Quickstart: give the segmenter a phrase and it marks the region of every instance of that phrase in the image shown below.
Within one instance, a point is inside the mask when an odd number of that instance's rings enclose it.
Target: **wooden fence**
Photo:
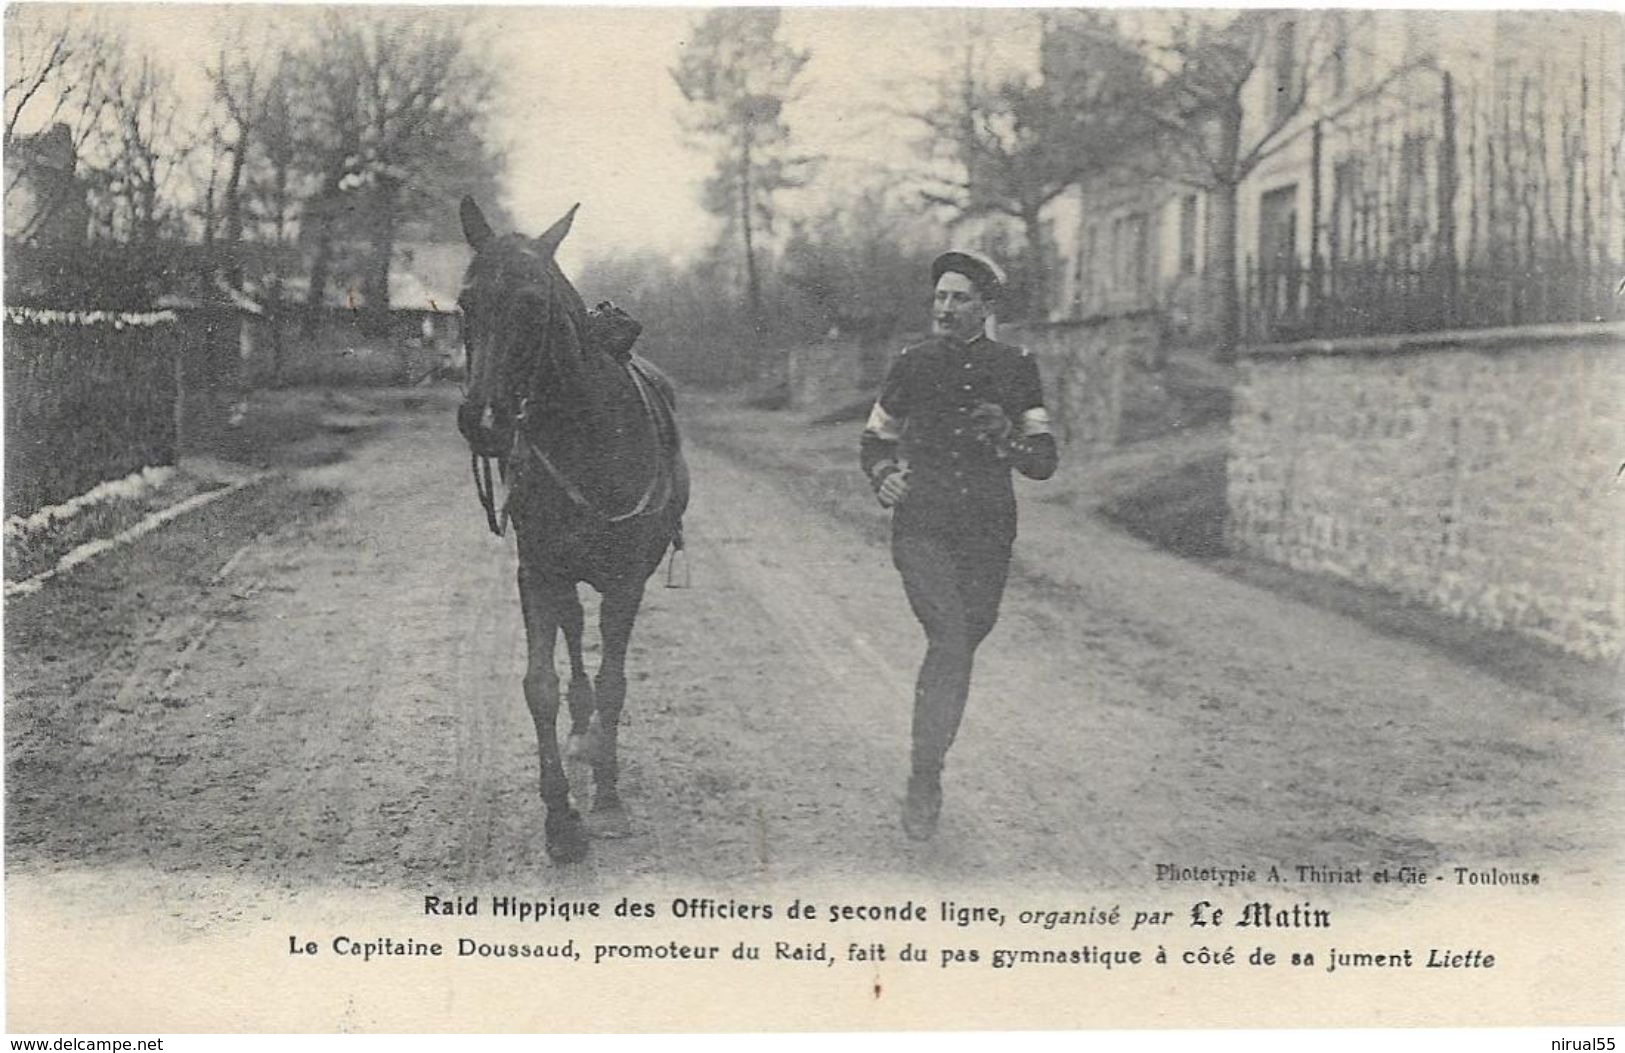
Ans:
[[[125,476],[144,467],[175,464],[177,429],[177,315],[169,311],[142,313],[32,311],[8,308],[4,323],[5,476],[4,495],[6,516],[25,514],[83,493],[98,483]]]
[[[145,312],[63,311],[8,307],[4,319],[5,516],[23,515],[81,494],[100,483],[117,479],[149,466],[176,465],[181,444],[228,426],[231,404],[240,397],[243,380],[240,346],[241,315],[222,309],[166,310]]]

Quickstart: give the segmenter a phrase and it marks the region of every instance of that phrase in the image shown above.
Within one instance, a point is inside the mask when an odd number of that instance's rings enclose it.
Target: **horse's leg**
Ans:
[[[644,592],[644,581],[640,578],[604,593],[600,614],[602,657],[596,683],[599,742],[593,761],[595,793],[593,802],[594,826],[605,836],[623,836],[630,830],[618,793],[618,726],[626,695],[625,661],[633,626]]]
[[[575,862],[586,856],[588,841],[579,815],[570,805],[568,780],[557,743],[557,716],[560,702],[558,677],[554,665],[554,647],[562,613],[574,593],[574,585],[546,578],[522,564],[518,576],[528,644],[527,670],[524,679],[524,695],[535,726],[540,758],[540,792],[546,811],[544,830],[548,857],[560,862]]]
[[[590,724],[595,708],[593,685],[585,667],[582,650],[584,630],[584,614],[577,590],[573,585],[569,591],[560,614],[560,623],[566,643],[571,672],[566,698],[571,721],[571,727],[565,750],[566,758],[572,761],[586,760],[590,754],[589,739]]]

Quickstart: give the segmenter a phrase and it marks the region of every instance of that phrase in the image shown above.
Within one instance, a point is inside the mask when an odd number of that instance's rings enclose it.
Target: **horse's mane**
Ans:
[[[565,311],[568,319],[574,323],[571,327],[582,350],[586,349],[586,338],[588,309],[583,299],[555,260],[549,262],[550,274],[549,289],[556,308],[562,307]]]

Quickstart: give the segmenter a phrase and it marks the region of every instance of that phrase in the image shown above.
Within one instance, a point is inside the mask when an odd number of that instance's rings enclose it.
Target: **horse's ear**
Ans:
[[[471,196],[465,196],[460,203],[460,218],[465,237],[469,244],[478,252],[493,236],[493,232],[482,212]]]
[[[547,257],[551,258],[570,230],[576,213],[580,206],[578,202],[570,208],[565,215],[534,240]]]

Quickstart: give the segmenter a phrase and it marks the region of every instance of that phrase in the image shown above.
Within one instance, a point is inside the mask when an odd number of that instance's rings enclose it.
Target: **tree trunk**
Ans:
[[[244,268],[241,256],[241,248],[243,224],[242,217],[241,184],[249,142],[249,129],[245,126],[240,129],[232,151],[232,160],[224,193],[224,228],[222,237],[228,261],[226,278],[231,287],[240,291],[244,285]]]
[[[288,187],[291,165],[279,159],[273,163],[273,187],[272,200],[274,204],[275,261],[268,285],[267,313],[272,341],[270,379],[273,386],[280,387],[285,354],[284,341],[285,337],[283,287],[286,241],[286,225],[288,217]]]
[[[1207,251],[1207,278],[1209,304],[1216,342],[1214,352],[1215,361],[1233,363],[1241,329],[1237,241],[1237,214],[1239,186],[1247,173],[1238,170],[1243,112],[1238,100],[1221,114],[1216,168],[1218,176],[1210,190]]]
[[[396,231],[396,202],[399,184],[391,177],[379,176],[374,196],[374,213],[371,218],[372,234],[372,251],[364,293],[367,330],[374,335],[387,335],[390,327],[389,277]]]
[[[1214,185],[1209,192],[1207,234],[1207,270],[1208,306],[1215,341],[1214,356],[1218,362],[1233,362],[1240,332],[1240,304],[1238,283],[1237,234],[1237,210],[1238,186],[1228,182]]]
[[[1459,271],[1456,244],[1456,195],[1458,183],[1455,99],[1452,75],[1447,71],[1443,76],[1441,100],[1442,132],[1437,165],[1437,244],[1434,263],[1441,286],[1443,325],[1453,328],[1459,321]]]
[[[330,275],[333,251],[333,200],[318,201],[319,214],[316,225],[315,246],[303,322],[303,330],[306,337],[313,338],[318,334],[325,305],[325,294]]]
[[[208,185],[205,191],[203,202],[203,220],[202,243],[206,249],[212,248],[216,239],[215,174],[211,172]]]
[[[1024,286],[1019,302],[1012,305],[1012,313],[1019,311],[1022,320],[1046,322],[1048,302],[1048,259],[1040,208],[1034,206],[1023,209],[1022,219],[1025,239]]]
[[[753,169],[752,143],[748,128],[742,145],[740,181],[740,214],[747,288],[747,305],[750,327],[758,342],[752,361],[752,373],[758,372],[756,367],[764,350],[760,345],[764,331],[760,283],[754,252],[753,201],[752,175]]]
[[[271,387],[280,387],[282,382],[283,363],[285,355],[284,342],[283,307],[281,278],[279,274],[273,274],[267,284],[265,309],[268,330],[271,343],[268,381]]]
[[[315,198],[316,220],[315,253],[312,266],[303,327],[306,337],[315,337],[319,331],[326,302],[326,289],[330,280],[334,251],[335,232],[343,196],[342,182],[345,175],[344,159],[350,155],[351,150],[338,151],[328,162],[328,170],[324,173],[322,187]]]

